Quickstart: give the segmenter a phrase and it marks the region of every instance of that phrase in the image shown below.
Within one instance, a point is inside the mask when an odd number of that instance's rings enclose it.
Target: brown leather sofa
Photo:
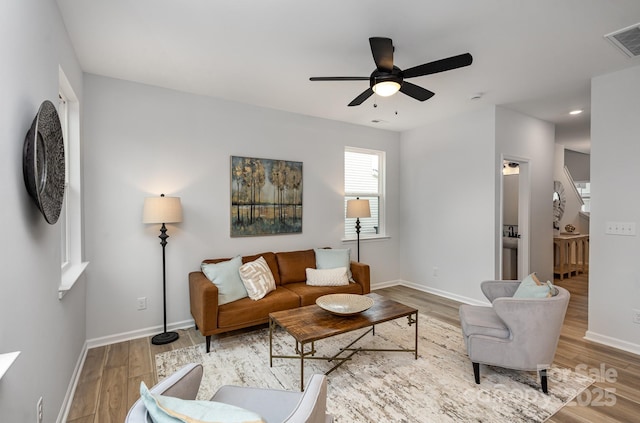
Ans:
[[[262,299],[255,301],[247,297],[224,305],[218,306],[218,288],[200,271],[190,272],[189,277],[190,309],[197,328],[206,338],[206,352],[210,351],[211,336],[216,334],[267,323],[269,313],[314,304],[317,298],[325,294],[340,293],[365,294],[370,293],[370,270],[369,265],[352,261],[350,266],[354,282],[344,286],[307,286],[306,281],[306,268],[316,268],[316,262],[314,249],[307,250],[275,253],[271,252],[242,257],[243,263],[251,262],[262,256],[268,264],[273,274],[276,284],[276,290],[269,293]],[[203,260],[204,263],[214,263],[229,260],[229,258]]]

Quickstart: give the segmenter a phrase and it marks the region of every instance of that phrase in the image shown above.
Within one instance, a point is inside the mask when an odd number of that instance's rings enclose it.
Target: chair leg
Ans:
[[[541,380],[542,390],[545,394],[548,394],[548,384],[547,373],[547,369],[543,369],[539,371]]]
[[[480,384],[479,364],[480,363],[473,362],[473,367],[475,382],[476,384]]]
[[[207,335],[209,336],[206,336],[206,353],[209,353],[210,351],[211,335]]]

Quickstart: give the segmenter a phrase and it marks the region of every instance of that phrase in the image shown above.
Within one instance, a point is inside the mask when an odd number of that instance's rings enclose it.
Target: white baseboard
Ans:
[[[62,403],[56,423],[65,423],[67,419],[72,403],[80,376],[86,357],[88,349],[86,341],[82,349],[73,372],[68,388]]]
[[[152,336],[161,333],[165,329],[160,325],[158,326],[150,327],[132,331],[87,340],[87,347],[88,349],[111,344],[130,340],[148,336]],[[193,327],[195,323],[192,319],[179,322],[173,323],[167,325],[167,330],[171,331]]]
[[[371,284],[371,288],[372,290],[396,286],[403,286],[449,299],[467,304],[485,306],[489,306],[491,302],[485,301],[481,301],[471,298],[462,296],[452,293],[411,282],[402,280],[392,280],[394,281],[389,281]]]
[[[594,331],[587,331],[585,334],[584,339],[601,344],[615,348],[635,354],[640,355],[640,345],[632,343],[622,340],[593,332]]]

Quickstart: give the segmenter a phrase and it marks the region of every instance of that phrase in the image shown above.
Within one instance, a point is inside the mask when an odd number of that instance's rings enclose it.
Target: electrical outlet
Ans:
[[[633,322],[639,324],[640,324],[640,310],[636,309],[633,309]]]
[[[438,267],[433,267],[433,275],[434,277],[438,277],[439,270]]]
[[[40,397],[37,403],[37,423],[42,423],[43,421],[43,397]]]
[[[137,299],[137,310],[145,310],[147,307],[147,298],[145,297],[140,297],[138,298]]]

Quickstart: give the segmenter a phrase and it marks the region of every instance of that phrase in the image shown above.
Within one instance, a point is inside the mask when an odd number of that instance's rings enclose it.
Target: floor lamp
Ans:
[[[168,237],[165,223],[176,223],[182,221],[182,209],[179,197],[166,197],[162,193],[160,197],[151,197],[145,198],[143,213],[143,223],[148,224],[162,224],[159,237],[161,239],[162,251],[163,292],[164,328],[164,332],[153,337],[151,342],[156,345],[161,345],[171,343],[179,338],[178,332],[167,332],[166,302],[166,276],[165,249]]]
[[[347,200],[347,218],[356,218],[356,222],[357,246],[357,261],[360,261],[359,251],[360,247],[360,231],[361,227],[359,218],[371,217],[370,211],[370,207],[369,200],[362,200],[358,197],[354,200]]]

